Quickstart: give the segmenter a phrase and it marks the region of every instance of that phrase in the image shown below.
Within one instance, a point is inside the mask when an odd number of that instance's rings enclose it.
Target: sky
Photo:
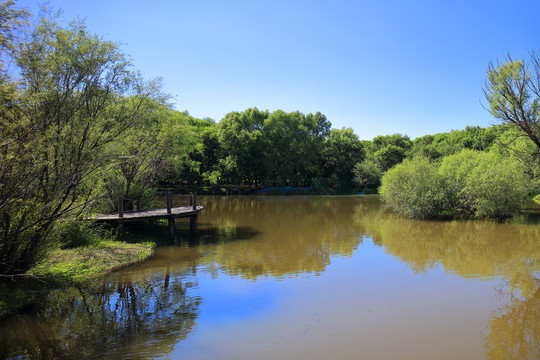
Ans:
[[[497,122],[488,112],[482,92],[489,63],[503,61],[509,56],[526,59],[532,49],[540,51],[540,1],[536,0],[402,0],[357,1],[281,0],[252,1],[218,0],[155,0],[151,1],[127,0],[50,0],[49,6],[62,11],[61,21],[66,24],[73,19],[84,19],[90,31],[121,45],[122,51],[130,56],[134,65],[147,78],[162,77],[165,91],[173,96],[174,107],[199,118],[207,117],[219,121],[228,113],[254,107],[261,109],[324,113],[334,128],[351,127],[363,141],[379,135],[406,134],[412,138],[474,126],[487,127]],[[44,2],[32,0],[20,0],[16,3],[36,14]]]

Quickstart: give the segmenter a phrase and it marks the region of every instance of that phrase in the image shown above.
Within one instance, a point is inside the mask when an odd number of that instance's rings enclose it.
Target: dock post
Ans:
[[[123,218],[124,204],[124,200],[123,196],[120,196],[119,199],[118,208],[119,214],[119,218]]]
[[[118,207],[119,221],[119,233],[123,233],[124,230],[123,221],[124,204],[124,200],[123,196],[120,196],[119,199]]]
[[[197,214],[195,215],[190,216],[190,233],[192,234],[196,234],[197,232],[198,219],[198,215]]]
[[[197,209],[197,195],[195,191],[193,194],[193,200],[192,209],[195,210]]]
[[[169,216],[168,218],[169,232],[169,239],[171,243],[174,242],[175,226],[175,221],[173,216]]]
[[[166,196],[167,210],[167,214],[172,214],[172,198],[170,189],[167,188],[166,191]]]
[[[175,226],[175,222],[174,217],[172,214],[172,198],[171,189],[167,188],[166,191],[166,197],[167,211],[168,217],[169,235],[169,239],[171,243],[174,242]]]

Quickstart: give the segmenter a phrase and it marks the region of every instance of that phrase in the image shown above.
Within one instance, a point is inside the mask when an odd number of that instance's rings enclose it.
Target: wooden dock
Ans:
[[[195,209],[191,206],[184,206],[171,208],[169,214],[168,209],[145,210],[128,212],[119,213],[109,214],[99,214],[91,217],[92,220],[101,221],[134,221],[151,219],[176,218],[180,218],[196,216],[200,214],[204,207],[197,204]]]
[[[196,193],[190,193],[190,205],[188,206],[172,207],[172,198],[170,189],[166,189],[166,196],[167,208],[156,209],[152,210],[125,211],[125,199],[121,197],[119,199],[118,213],[108,214],[99,214],[91,217],[89,220],[102,221],[117,221],[121,227],[123,223],[129,221],[136,221],[162,219],[168,219],[169,229],[171,240],[174,238],[175,226],[174,218],[184,218],[188,217],[190,220],[190,232],[195,233],[197,232],[198,216],[204,208],[203,206],[197,204],[197,198]]]

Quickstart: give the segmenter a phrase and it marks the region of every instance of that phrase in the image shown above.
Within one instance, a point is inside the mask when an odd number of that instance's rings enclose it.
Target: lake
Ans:
[[[98,281],[87,289],[67,289],[51,293],[48,300],[29,313],[18,314],[0,323],[0,356],[5,358],[132,359],[535,359],[540,357],[540,223],[534,215],[523,216],[505,224],[483,221],[413,221],[396,215],[382,205],[377,196],[319,196],[277,197],[225,196],[198,198],[205,209],[199,219],[198,236],[189,236],[189,220],[178,219],[176,245],[159,247],[150,261],[122,269]]]

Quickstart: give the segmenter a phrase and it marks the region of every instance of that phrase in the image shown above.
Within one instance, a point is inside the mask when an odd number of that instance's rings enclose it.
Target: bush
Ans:
[[[447,196],[445,192],[446,188],[442,183],[442,179],[438,173],[437,166],[426,158],[421,157],[411,159],[407,159],[386,172],[382,179],[382,184],[380,188],[380,193],[382,198],[390,207],[399,212],[413,218],[422,219],[435,218],[440,216],[444,211],[446,207],[446,200]]]
[[[447,199],[448,207],[452,210],[454,214],[462,214],[468,216],[475,216],[474,199],[471,193],[466,190],[468,180],[472,171],[482,163],[487,161],[489,155],[485,153],[466,149],[456,154],[447,156],[443,158],[438,171],[446,187]]]
[[[519,162],[508,159],[500,159],[495,156],[490,156],[486,161],[481,163],[475,168],[471,172],[467,178],[467,183],[462,192],[472,201],[476,217],[498,219],[500,220],[514,216],[524,207],[529,199],[529,192],[530,178],[525,174],[525,170]]]
[[[523,208],[527,201],[530,188],[530,178],[526,175],[524,166],[516,160],[500,157],[495,154],[463,149],[460,153],[444,157],[439,165],[422,157],[405,161],[390,170],[383,176],[380,191],[383,200],[397,211],[410,217],[419,219],[434,218],[451,215],[502,220],[515,215]]]
[[[108,240],[111,236],[111,234],[107,232],[102,228],[88,221],[71,220],[56,223],[51,233],[51,237],[58,246],[63,249],[94,245],[104,240]]]

